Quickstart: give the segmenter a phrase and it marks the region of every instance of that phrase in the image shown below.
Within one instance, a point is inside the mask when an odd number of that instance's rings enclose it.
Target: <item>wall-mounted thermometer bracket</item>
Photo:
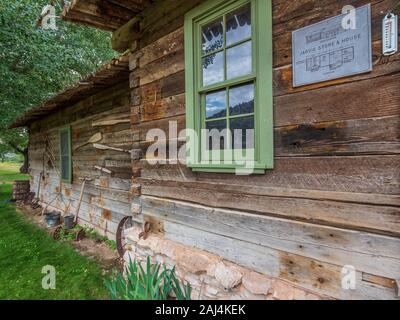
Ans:
[[[383,51],[383,55],[387,56],[395,54],[398,50],[398,16],[392,13],[389,13],[384,17],[383,22],[382,33],[383,31],[382,39]]]

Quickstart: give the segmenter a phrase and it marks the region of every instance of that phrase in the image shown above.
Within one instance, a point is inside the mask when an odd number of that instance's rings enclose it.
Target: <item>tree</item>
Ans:
[[[84,76],[94,71],[100,65],[115,57],[115,53],[111,48],[110,33],[78,25],[57,19],[57,30],[43,30],[37,23],[43,7],[48,4],[49,0],[3,0],[0,4],[0,78],[1,82],[0,91],[0,139],[3,149],[24,154],[27,162],[27,133],[25,129],[8,130],[9,124],[25,111],[38,105],[64,88],[74,83]],[[61,3],[54,3],[58,14],[62,8]]]
[[[9,148],[1,141],[3,140],[0,140],[0,162],[4,163],[7,153],[9,152]]]

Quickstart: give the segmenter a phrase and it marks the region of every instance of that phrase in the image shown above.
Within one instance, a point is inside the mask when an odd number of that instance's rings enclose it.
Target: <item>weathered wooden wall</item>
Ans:
[[[237,176],[228,174],[194,173],[183,165],[166,165],[150,166],[145,159],[135,162],[133,167],[134,183],[141,188],[141,196],[136,195],[134,201],[148,219],[159,221],[166,238],[207,250],[263,273],[284,279],[320,293],[337,298],[396,298],[395,279],[400,279],[400,141],[399,113],[400,109],[400,53],[384,58],[381,54],[381,21],[385,12],[396,4],[397,0],[363,1],[303,0],[297,1],[273,0],[275,167],[262,176]],[[146,139],[147,132],[154,127],[168,130],[168,121],[177,121],[179,130],[185,129],[185,106],[183,28],[184,14],[202,0],[165,0],[157,2],[143,13],[142,36],[132,47],[137,47],[130,60],[132,101],[131,118],[135,147],[142,148],[144,153],[149,143]],[[374,68],[371,73],[298,88],[292,88],[291,43],[291,32],[296,29],[338,14],[344,5],[360,6],[370,2],[372,6]],[[341,270],[344,265],[353,265],[357,271],[357,291],[344,291],[341,287]]]
[[[31,191],[37,192],[40,173],[44,171],[44,180],[41,184],[40,199],[44,207],[49,204],[49,208],[63,212],[74,213],[78,203],[82,182],[79,178],[90,178],[94,180],[87,183],[79,216],[79,223],[91,225],[103,233],[110,236],[114,235],[119,221],[126,215],[130,213],[131,158],[129,154],[116,151],[96,149],[90,144],[73,151],[73,184],[61,183],[57,171],[59,167],[59,137],[58,130],[67,125],[71,125],[72,149],[88,141],[93,134],[101,131],[103,138],[101,144],[129,150],[132,146],[132,133],[129,121],[130,105],[129,83],[125,82],[109,88],[68,108],[57,112],[31,125],[29,149],[31,181]],[[47,154],[43,165],[43,157],[45,153],[45,135],[49,139],[53,155],[56,159],[56,171],[49,163]],[[114,125],[92,126],[100,121],[115,120],[115,119],[124,120]],[[95,165],[105,167],[113,172],[112,176],[95,169]],[[61,190],[62,197],[56,197]]]

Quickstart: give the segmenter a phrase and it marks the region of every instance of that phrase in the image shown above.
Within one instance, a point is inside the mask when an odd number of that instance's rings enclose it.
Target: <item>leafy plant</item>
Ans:
[[[81,226],[77,225],[72,229],[70,230],[63,228],[60,231],[60,240],[63,241],[74,241],[76,237],[76,235],[82,228]]]
[[[63,241],[74,241],[77,233],[81,230],[84,229],[84,231],[85,237],[93,240],[100,243],[104,243],[110,248],[115,251],[116,249],[117,251],[117,246],[115,241],[109,239],[105,236],[100,235],[95,229],[87,227],[83,227],[78,225],[76,225],[73,229],[69,230],[62,228],[60,232],[60,240]]]
[[[191,286],[188,284],[185,285],[181,284],[175,274],[175,268],[168,270],[165,266],[161,272],[161,264],[150,264],[150,259],[148,256],[147,261],[146,269],[143,268],[142,265],[135,260],[134,262],[130,261],[128,266],[126,269],[126,275],[119,273],[115,278],[107,279],[104,284],[109,291],[111,300],[168,300],[172,295],[176,297],[177,300],[190,300],[191,294]]]
[[[84,228],[85,232],[85,236],[97,242],[104,242],[107,246],[113,250],[116,250],[117,248],[116,242],[112,240],[109,239],[105,236],[100,235],[95,229],[87,227]]]
[[[73,241],[74,239],[74,235],[66,230],[67,229],[62,228],[60,231],[60,232],[59,236],[61,241]]]
[[[117,250],[117,246],[116,241],[112,240],[109,240],[109,239],[105,241],[106,245],[110,248],[115,251]]]

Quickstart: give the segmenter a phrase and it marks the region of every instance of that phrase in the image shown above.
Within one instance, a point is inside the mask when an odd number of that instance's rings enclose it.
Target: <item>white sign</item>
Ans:
[[[346,12],[341,15],[328,19],[319,23],[302,28],[293,32],[292,39],[293,61],[293,86],[295,87],[334,79],[371,71],[372,67],[371,21],[371,9],[370,4],[362,7]]]

